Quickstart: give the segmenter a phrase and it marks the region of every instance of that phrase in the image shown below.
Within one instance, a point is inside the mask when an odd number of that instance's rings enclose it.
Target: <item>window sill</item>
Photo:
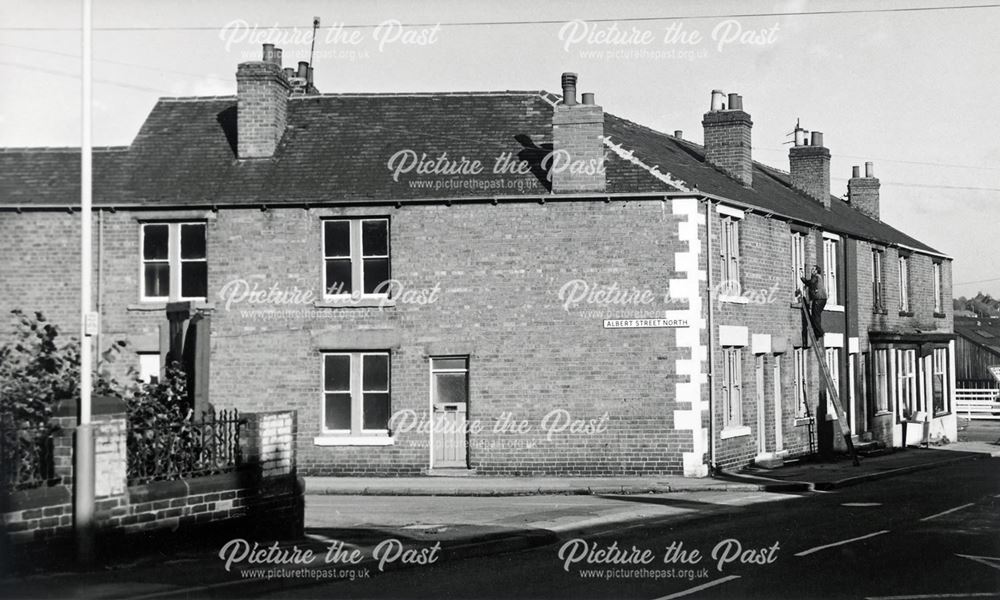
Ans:
[[[793,424],[796,427],[808,425],[814,422],[814,417],[802,417],[800,418],[795,418]]]
[[[888,314],[888,310],[884,308],[880,308],[876,307],[877,308],[873,308],[873,314],[880,315],[886,315]]]
[[[914,313],[911,311],[899,311],[898,316],[903,317],[913,317]]]
[[[141,301],[135,304],[131,304],[126,307],[127,312],[140,312],[165,311],[168,304],[179,302],[190,302],[192,308],[206,310],[214,310],[214,305],[204,300],[190,299],[180,299],[182,300],[159,301]]]
[[[933,418],[940,418],[944,417],[949,416],[952,414],[950,410],[940,412],[936,412],[933,414]]]
[[[844,312],[844,306],[835,304],[833,305],[828,305],[824,307],[824,312]]]
[[[378,434],[354,436],[348,435],[341,435],[326,434],[314,437],[313,442],[317,446],[385,446],[394,445],[395,439],[387,435],[378,435]]]
[[[893,412],[886,410],[880,410],[875,413],[874,416],[877,417],[891,416]]]
[[[751,434],[751,430],[749,426],[743,426],[739,427],[723,428],[720,433],[720,439],[729,439],[739,437],[749,436]]]
[[[749,298],[742,296],[737,296],[719,295],[717,299],[720,302],[736,304],[749,304]]]
[[[381,296],[364,296],[358,297],[346,296],[342,298],[334,297],[328,297],[320,301],[314,303],[314,308],[378,308],[395,307],[397,300]]]
[[[945,313],[935,312],[933,316],[934,316],[934,318],[942,319],[947,318],[947,315]]]

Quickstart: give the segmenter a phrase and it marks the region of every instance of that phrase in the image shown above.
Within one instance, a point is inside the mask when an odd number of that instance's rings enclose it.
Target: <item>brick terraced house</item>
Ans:
[[[303,474],[397,475],[469,469],[487,475],[559,475],[708,474],[712,468],[735,469],[756,460],[836,449],[841,442],[812,350],[807,348],[795,292],[812,264],[822,265],[830,298],[823,316],[824,353],[857,439],[901,446],[904,421],[920,420],[906,442],[955,436],[951,259],[879,220],[879,184],[870,166],[850,179],[846,201],[830,194],[830,154],[819,133],[797,132],[789,173],[752,161],[750,116],[738,95],[713,92],[701,146],[606,113],[588,93],[577,102],[575,74],[563,75],[561,96],[541,91],[404,94],[319,94],[309,68],[281,69],[280,51],[265,45],[264,60],[239,64],[235,97],[160,98],[130,146],[94,150],[94,294],[101,317],[101,349],[118,339],[129,341],[130,360],[143,377],[159,375],[168,346],[167,307],[186,306],[206,324],[199,332],[211,368],[200,392],[217,408],[298,410],[298,461]],[[79,150],[10,147],[0,151],[0,309],[40,310],[67,331],[78,331]]]

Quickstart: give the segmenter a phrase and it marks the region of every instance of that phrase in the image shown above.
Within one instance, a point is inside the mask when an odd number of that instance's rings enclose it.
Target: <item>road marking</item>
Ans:
[[[842,503],[841,506],[850,507],[869,507],[882,506],[882,503],[876,502],[849,502],[845,503]]]
[[[669,600],[691,594],[701,590],[721,584],[742,577],[737,575],[730,575],[686,590],[665,596],[655,599],[656,600]]]
[[[967,508],[974,505],[974,503],[968,503],[963,505],[949,509],[933,515],[926,517],[920,519],[920,521],[926,521],[934,519],[938,517],[943,516],[962,509]]]
[[[870,534],[840,541],[825,545],[812,548],[795,554],[794,556],[805,556],[821,550],[846,544],[870,538],[890,532],[887,530],[882,530]]]
[[[983,593],[957,593],[910,595],[887,596],[875,597],[866,597],[865,600],[926,600],[946,598],[973,598],[996,597],[1000,597],[1000,592],[985,592]]]
[[[1000,570],[1000,558],[992,557],[974,556],[970,555],[958,554],[956,552],[956,556],[963,557],[988,566]]]

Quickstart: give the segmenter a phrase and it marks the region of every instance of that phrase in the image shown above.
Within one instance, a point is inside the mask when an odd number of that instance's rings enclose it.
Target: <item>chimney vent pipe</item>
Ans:
[[[724,94],[722,90],[714,89],[711,93],[711,99],[710,112],[716,112],[724,109],[724,104],[723,102]]]
[[[583,93],[581,97],[583,105],[595,105],[595,97],[594,93]]]
[[[870,178],[874,178],[874,173],[873,162],[865,162],[865,177]]]
[[[262,58],[263,62],[274,63],[274,44],[269,43],[265,43],[263,46],[263,53]]]
[[[576,94],[577,73],[564,72],[561,77],[561,85],[563,94],[563,104],[569,106],[573,106],[577,105]]]

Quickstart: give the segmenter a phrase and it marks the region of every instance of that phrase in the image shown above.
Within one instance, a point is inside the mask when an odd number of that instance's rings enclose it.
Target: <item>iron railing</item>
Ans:
[[[4,491],[11,491],[34,488],[49,484],[55,480],[54,435],[59,429],[53,425],[32,425],[11,423],[10,421],[0,420],[0,485]]]
[[[127,463],[129,485],[157,481],[183,479],[232,471],[240,467],[243,459],[240,443],[240,429],[247,423],[235,409],[230,411],[210,411],[202,414],[202,418],[160,423],[145,427],[129,426],[127,447],[128,463]]]

